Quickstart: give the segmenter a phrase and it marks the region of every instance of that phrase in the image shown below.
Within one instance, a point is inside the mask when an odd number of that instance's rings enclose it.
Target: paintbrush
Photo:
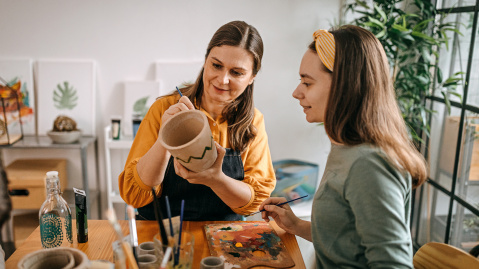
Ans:
[[[138,241],[137,231],[136,224],[135,212],[133,206],[129,205],[127,207],[127,214],[129,219],[130,237],[130,238],[132,245],[133,254],[135,258],[136,262],[138,262],[138,257],[137,253]]]
[[[121,231],[121,228],[117,220],[116,215],[112,208],[109,208],[106,213],[106,215],[115,232],[118,239],[121,244],[124,253],[127,261],[130,265],[132,269],[139,269],[134,257],[132,250],[130,246],[127,242],[123,240],[123,235]]]
[[[172,226],[171,210],[170,208],[168,196],[165,196],[166,208],[169,221],[170,233],[171,236],[174,237],[173,224]]]
[[[280,206],[285,204],[290,203],[297,200],[307,197],[309,195],[306,195],[304,196],[290,200],[282,203],[276,204],[276,206]],[[255,212],[245,216],[246,217],[254,215],[258,213],[266,211],[267,210],[263,209],[262,210]]]
[[[180,222],[178,240],[178,247],[175,254],[176,254],[174,258],[174,266],[178,265],[179,261],[180,252],[181,246],[182,226],[184,213],[184,205],[185,201],[183,200],[181,201],[180,218]]]
[[[178,92],[181,98],[183,95],[181,91],[180,91],[178,87],[176,87],[176,89]]]
[[[156,195],[154,188],[152,188],[151,191],[154,198],[154,208],[155,216],[159,225],[159,230],[162,242],[162,244],[166,246],[169,243],[167,233],[166,235],[166,230],[164,226],[162,213],[161,212],[160,204],[157,196]]]
[[[170,246],[168,246],[165,251],[163,259],[160,266],[160,269],[165,269],[172,253],[173,248]]]

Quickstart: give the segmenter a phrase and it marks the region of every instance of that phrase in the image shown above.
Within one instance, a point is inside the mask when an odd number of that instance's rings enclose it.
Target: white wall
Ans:
[[[121,83],[126,80],[154,80],[154,60],[171,59],[203,58],[208,41],[218,27],[232,20],[243,20],[255,26],[263,37],[265,48],[263,67],[256,79],[255,92],[255,105],[264,113],[273,160],[292,158],[318,163],[322,173],[330,146],[323,127],[307,123],[299,103],[290,96],[299,82],[298,69],[301,58],[312,38],[312,33],[319,28],[328,28],[339,12],[339,1],[313,0],[260,0],[233,1],[215,0],[189,1],[145,0],[141,1],[111,0],[95,1],[91,0],[77,1],[44,0],[40,1],[16,1],[0,0],[0,58],[63,59],[93,59],[97,62],[98,78],[96,98],[97,115],[96,128],[99,141],[101,190],[105,191],[105,175],[103,147],[103,127],[108,124],[111,115],[123,115]],[[71,182],[81,182],[80,173],[69,173]],[[79,171],[79,161],[72,160],[73,171]],[[90,170],[91,186],[95,186],[95,173]],[[7,164],[9,156],[5,156]]]

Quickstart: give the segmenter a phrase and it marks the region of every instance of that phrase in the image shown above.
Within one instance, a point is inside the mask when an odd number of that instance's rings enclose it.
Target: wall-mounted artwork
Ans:
[[[185,83],[194,83],[203,65],[204,60],[200,59],[192,59],[190,60],[159,60],[155,62],[156,70],[156,80],[160,81],[161,96],[162,95],[169,93],[175,90],[178,85],[179,89]]]
[[[6,110],[7,118],[8,122],[14,125],[21,124],[17,117],[21,117],[21,122],[23,130],[23,134],[28,135],[35,135],[35,102],[33,86],[32,65],[32,59],[0,59],[0,77],[6,81],[0,81],[0,87],[3,86],[2,91],[6,90],[5,83],[10,88],[14,90],[19,98],[19,116],[17,112],[13,113],[9,112],[8,107]],[[9,126],[9,130],[14,130],[19,129],[19,126]]]
[[[52,129],[55,118],[60,115],[68,116],[77,122],[77,128],[81,130],[82,135],[96,135],[95,130],[95,94],[96,90],[95,67],[95,62],[90,60],[42,60],[37,62],[35,75],[37,83],[37,94],[38,106],[37,110],[38,134],[43,135]]]
[[[121,130],[122,128],[124,136],[132,136],[132,122],[133,116],[137,118],[142,119],[148,110],[151,105],[155,102],[156,98],[160,96],[160,83],[157,81],[125,81],[124,84],[124,114],[123,119],[121,125],[122,125]]]
[[[294,266],[295,264],[280,238],[269,224],[263,221],[257,221],[253,222],[241,222],[233,223],[211,224],[204,225],[211,256],[223,257],[230,267],[239,268],[249,268],[255,266],[266,266],[278,268],[286,268]]]

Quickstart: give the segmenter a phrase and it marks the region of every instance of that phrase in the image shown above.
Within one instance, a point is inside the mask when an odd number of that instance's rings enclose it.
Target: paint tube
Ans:
[[[86,191],[74,188],[73,187],[75,195],[76,215],[76,221],[77,239],[78,243],[84,243],[88,242],[88,224],[87,226],[88,220],[87,215],[86,196],[85,192]]]

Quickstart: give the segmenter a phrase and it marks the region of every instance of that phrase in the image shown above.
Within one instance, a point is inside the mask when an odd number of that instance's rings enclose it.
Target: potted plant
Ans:
[[[450,111],[449,95],[462,96],[456,92],[456,87],[463,81],[461,71],[444,80],[441,70],[437,65],[439,56],[439,51],[444,45],[447,49],[449,45],[448,33],[462,34],[456,29],[455,23],[442,22],[446,14],[439,14],[431,2],[426,0],[415,0],[409,4],[403,0],[372,0],[372,6],[368,6],[365,0],[357,0],[345,4],[343,8],[345,14],[351,12],[355,18],[352,23],[367,29],[376,35],[384,48],[391,67],[391,74],[402,115],[409,129],[409,133],[418,147],[422,141],[421,132],[429,136],[430,127],[428,121],[429,115],[434,112],[426,107],[425,98],[433,95],[435,91],[439,91],[443,96],[447,107]],[[437,15],[442,15],[439,20],[435,19]]]

